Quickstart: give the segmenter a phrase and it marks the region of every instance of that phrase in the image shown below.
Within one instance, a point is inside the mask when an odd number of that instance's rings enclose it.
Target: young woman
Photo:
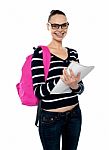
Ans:
[[[40,137],[43,147],[44,150],[60,150],[60,138],[62,135],[62,150],[76,150],[77,148],[79,138],[81,129],[81,122],[82,120],[81,115],[81,111],[79,106],[78,95],[79,95],[83,92],[84,88],[83,82],[81,80],[79,83],[80,74],[79,72],[77,76],[74,75],[73,70],[70,70],[70,74],[67,73],[66,69],[70,62],[75,61],[79,62],[78,55],[77,51],[73,49],[67,47],[63,47],[62,44],[63,38],[66,36],[69,24],[66,15],[62,11],[58,10],[52,10],[48,19],[47,28],[50,32],[52,37],[51,41],[48,45],[51,55],[50,66],[48,76],[46,82],[44,79],[44,69],[42,57],[42,49],[39,47],[35,49],[32,60],[32,66],[31,64],[34,92],[41,101],[41,112],[39,120],[39,133]],[[50,93],[60,78],[61,78],[63,82],[67,85],[68,85],[71,90],[72,91],[68,93],[52,94]],[[35,73],[37,70],[37,76]]]

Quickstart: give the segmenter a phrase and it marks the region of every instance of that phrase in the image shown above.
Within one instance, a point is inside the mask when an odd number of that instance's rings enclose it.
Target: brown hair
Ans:
[[[52,10],[50,13],[49,17],[48,18],[48,23],[52,16],[53,16],[57,14],[63,15],[66,16],[65,13],[59,10]]]

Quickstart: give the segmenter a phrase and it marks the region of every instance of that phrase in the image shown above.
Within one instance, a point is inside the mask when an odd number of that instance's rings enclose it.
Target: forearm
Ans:
[[[34,92],[35,95],[39,97],[39,99],[41,99],[45,97],[46,96],[48,96],[56,84],[57,80],[56,82],[56,79],[51,79],[53,80],[43,82],[42,84],[38,83],[33,84]]]

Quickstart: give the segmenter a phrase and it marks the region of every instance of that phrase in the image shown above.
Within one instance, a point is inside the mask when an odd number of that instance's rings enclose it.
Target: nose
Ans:
[[[62,27],[60,25],[58,29],[60,32],[62,29]]]

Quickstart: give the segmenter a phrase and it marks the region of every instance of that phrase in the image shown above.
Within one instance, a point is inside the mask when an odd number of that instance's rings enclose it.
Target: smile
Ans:
[[[55,35],[61,38],[63,37],[64,33],[57,32],[59,33],[54,33]]]

